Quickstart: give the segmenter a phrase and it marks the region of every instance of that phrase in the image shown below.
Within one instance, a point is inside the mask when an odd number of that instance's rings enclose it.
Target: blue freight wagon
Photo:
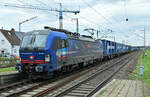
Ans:
[[[110,58],[114,56],[116,53],[116,42],[114,42],[107,40],[101,40],[103,45],[103,57],[106,58],[104,57],[109,58]]]
[[[123,53],[129,52],[129,46],[124,44],[119,43],[107,40],[103,40],[105,39],[101,40],[103,44],[103,57],[106,58],[111,58],[115,56],[117,56]]]

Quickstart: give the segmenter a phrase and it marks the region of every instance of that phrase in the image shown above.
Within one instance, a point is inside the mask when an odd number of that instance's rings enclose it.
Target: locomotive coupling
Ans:
[[[16,64],[15,67],[16,70],[20,72],[22,72],[22,67],[18,65],[20,65],[21,64]]]

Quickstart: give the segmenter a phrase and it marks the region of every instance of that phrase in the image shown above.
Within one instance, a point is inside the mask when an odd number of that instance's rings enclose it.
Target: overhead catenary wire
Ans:
[[[94,22],[89,20],[85,18],[81,18],[83,19],[90,23],[91,24],[95,24],[96,26],[100,25],[95,23]],[[63,14],[66,16],[70,18],[70,14],[69,17],[67,14]],[[85,25],[80,24],[80,26],[84,26]],[[80,15],[79,16],[80,18]],[[85,27],[86,27],[87,26],[85,26]]]
[[[43,3],[41,4],[46,5],[44,3],[38,0],[38,2]],[[97,27],[98,26],[100,25],[95,23],[94,23]],[[103,17],[106,19],[108,18]],[[108,22],[110,22],[109,20]],[[101,24],[100,26],[102,26]],[[93,23],[92,23],[92,24],[93,24]]]
[[[6,4],[3,6],[11,7],[22,8],[31,9],[38,10],[42,10],[45,11],[43,10],[48,11],[59,12],[59,28],[62,29],[63,27],[63,14],[64,12],[69,13],[74,13],[75,15],[81,12],[77,10],[76,11],[72,10],[64,10],[62,9],[62,5],[60,2],[59,7],[60,5],[60,9],[53,8],[49,8],[45,7],[47,8],[43,7],[35,6],[21,5],[16,5]]]
[[[110,25],[114,27],[114,24],[102,14],[94,8],[88,3],[84,0],[82,0],[88,7],[94,11],[99,15],[103,17],[102,18],[106,21],[107,25],[108,25],[112,24]],[[124,32],[119,29],[115,27],[119,32]],[[116,31],[115,30],[115,32],[116,32]]]
[[[25,2],[21,0],[16,0],[19,2],[24,5],[26,5],[34,7],[35,6],[30,5],[29,3],[25,3]]]
[[[108,26],[103,26],[106,24],[99,24],[94,21],[93,21],[90,19],[86,17],[79,15],[79,19],[80,18],[86,21],[91,24],[93,24],[99,28],[97,29],[104,27],[108,29],[107,27],[111,28],[109,27],[111,26],[106,25]],[[66,16],[70,17],[70,15],[68,16],[67,14]],[[71,16],[72,16],[72,15],[71,14]]]
[[[111,28],[107,25],[108,26],[105,26],[101,24],[101,25],[96,23],[90,19],[88,19],[85,17],[79,15],[79,18],[84,20],[90,24],[92,24],[96,26],[97,26],[97,31],[98,29],[101,33],[101,35],[106,35],[106,34],[107,31],[105,33],[102,32],[106,30],[103,30],[103,28],[107,29]],[[84,25],[85,28],[87,28],[87,26],[85,26],[85,24],[81,24],[79,25],[82,25],[83,28],[83,25]],[[70,14],[69,17],[66,13],[66,16],[70,18]],[[90,26],[90,28],[94,28],[95,30],[94,26],[92,27]],[[109,33],[107,33],[108,34],[111,32],[109,31],[108,30]],[[102,30],[99,30],[100,29]],[[84,29],[83,29],[83,30],[84,30]]]
[[[19,2],[24,5],[30,6],[31,7],[36,7],[33,5],[29,5],[31,4],[25,3],[25,2],[21,0],[16,0]],[[44,5],[48,5],[43,2],[39,0],[35,0],[40,4]],[[93,24],[97,25],[99,25],[95,23],[91,23],[91,20],[90,22],[88,20],[89,23]],[[55,16],[59,16],[55,14],[54,14]],[[46,6],[49,7],[50,9],[50,6]],[[50,13],[52,14],[54,13]],[[36,9],[37,8],[35,8],[35,9]],[[86,18],[86,20],[87,20],[87,19]]]
[[[108,25],[112,24],[110,25],[114,27],[112,28],[114,28],[120,32],[121,33],[128,34],[126,32],[122,31],[122,30],[115,27],[113,23],[102,14],[94,8],[88,3],[84,0],[82,0],[88,7],[94,11],[99,15],[103,17],[102,18],[106,21],[107,26]],[[112,30],[115,32],[116,32],[114,29]]]
[[[41,1],[37,0],[37,2],[42,3],[40,4],[47,5]]]
[[[24,5],[30,6],[35,7],[31,5],[20,0],[16,0],[19,2]],[[47,5],[38,0],[37,1],[41,4],[42,3],[42,5],[46,5],[45,6]],[[57,17],[59,15],[52,13],[51,14]],[[41,23],[40,19],[39,21],[34,21],[37,23]],[[23,26],[26,27],[28,26]],[[43,24],[43,26],[44,26],[44,25]]]
[[[42,4],[46,6],[52,8],[49,6],[43,2],[39,0],[35,0],[40,4]],[[68,26],[71,28],[72,28],[69,24]],[[62,19],[65,20],[67,19]],[[58,15],[57,14],[57,16],[58,16]]]
[[[126,4],[126,0],[124,0],[124,13],[126,21],[128,21],[127,14],[127,9]]]
[[[103,27],[107,29],[109,29],[107,27],[111,28],[111,27],[107,25],[108,26],[103,26],[106,24],[101,24],[101,25],[96,23],[93,21],[90,20],[92,19],[87,19],[87,18],[80,15],[79,14],[79,18],[81,18],[87,21],[88,22],[93,24],[97,26],[99,30],[100,29]],[[77,0],[77,1],[78,1],[79,0]],[[80,5],[79,4],[79,6],[80,6]]]
[[[104,18],[104,20],[112,24],[109,20],[98,11],[94,8],[92,7],[91,6],[91,5],[84,0],[82,0],[86,5],[98,14]]]
[[[36,0],[37,3],[38,1],[38,3],[51,8],[50,6],[49,6],[43,2],[39,0]],[[53,14],[57,17],[59,15],[52,13]]]
[[[108,11],[108,13],[109,11],[112,16],[111,16],[117,23],[119,20],[115,18],[109,10],[110,9],[106,8],[102,3],[101,5],[103,8],[104,9]],[[100,1],[102,0],[98,0]]]
[[[20,0],[16,0],[19,2],[23,4],[24,5],[31,6],[32,7],[36,7],[32,5],[31,5]],[[46,4],[39,0],[35,0],[38,2],[43,5],[47,5]],[[57,14],[52,13],[53,15],[58,16]]]

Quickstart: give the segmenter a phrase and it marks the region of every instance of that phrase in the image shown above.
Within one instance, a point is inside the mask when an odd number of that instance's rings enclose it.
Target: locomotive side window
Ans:
[[[62,44],[62,48],[66,48],[66,44],[67,46],[66,41],[65,39],[64,39],[61,40]]]
[[[65,39],[63,39],[55,38],[53,42],[52,49],[53,50],[55,50],[65,48],[67,47],[67,43]]]
[[[58,38],[57,42],[56,46],[57,44],[57,49],[61,49],[62,47],[62,42],[60,38],[59,40]]]

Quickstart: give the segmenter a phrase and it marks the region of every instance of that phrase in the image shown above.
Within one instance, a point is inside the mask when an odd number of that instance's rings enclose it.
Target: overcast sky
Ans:
[[[39,16],[38,17],[32,20],[21,25],[21,31],[26,32],[33,30],[41,29],[45,26],[49,26],[58,28],[59,26],[59,13],[54,11],[45,11],[29,9],[24,9],[8,7],[4,6],[5,4],[14,5],[25,6],[23,5],[30,6],[35,6],[39,8],[55,9],[59,9],[59,3],[61,2],[63,6],[63,10],[80,10],[80,12],[77,16],[72,13],[63,13],[63,19],[64,29],[71,30],[69,31],[75,32],[76,30],[76,21],[72,19],[75,18],[79,17],[79,26],[80,34],[84,34],[89,35],[89,33],[84,31],[83,30],[87,28],[93,28],[102,32],[100,33],[99,34],[99,38],[104,38],[110,40],[114,40],[114,35],[115,37],[115,41],[120,42],[120,43],[125,42],[126,44],[135,45],[143,45],[143,32],[145,26],[146,32],[146,45],[150,45],[150,17],[150,11],[149,13],[150,5],[150,0],[9,0],[3,1],[5,0],[0,0],[0,28],[8,29],[15,28],[16,31],[20,28],[18,26],[20,22],[32,17],[37,16]],[[110,29],[114,32],[111,32],[107,29]],[[127,17],[129,21],[125,21]]]

